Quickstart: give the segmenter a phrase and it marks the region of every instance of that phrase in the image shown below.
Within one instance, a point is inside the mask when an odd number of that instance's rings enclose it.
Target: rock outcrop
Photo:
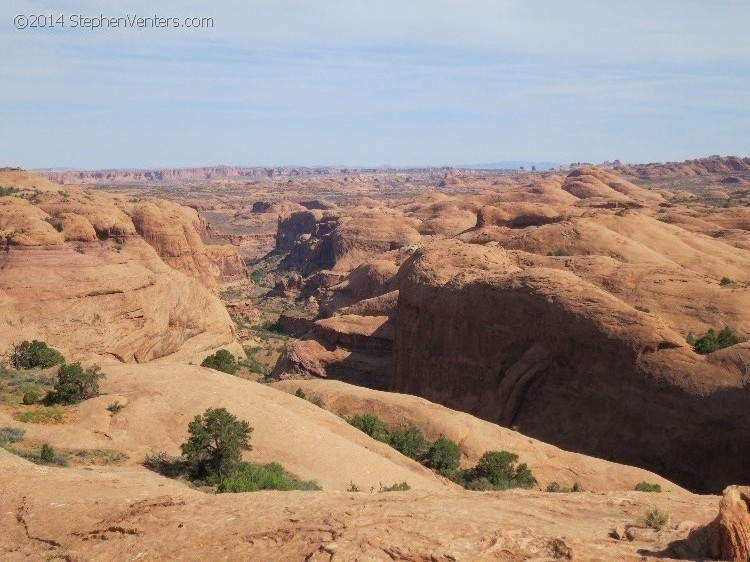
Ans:
[[[733,371],[716,363],[717,359],[696,355],[681,336],[655,315],[646,314],[566,270],[523,265],[523,254],[513,255],[498,248],[472,247],[456,242],[445,242],[420,249],[402,268],[395,325],[392,390],[417,395],[504,425],[567,449],[653,470],[695,490],[714,491],[748,474],[746,451],[750,446],[750,418],[746,406],[750,391],[745,384],[750,350],[740,347],[732,350],[743,357],[745,367]]]
[[[391,356],[393,337],[393,326],[388,316],[338,316],[315,321],[300,340],[289,343],[279,358],[271,375],[275,378],[283,378],[303,376],[314,376],[324,378],[333,378],[373,388],[384,389],[388,387],[390,380]]]
[[[395,214],[369,210],[358,212],[353,216],[335,216],[327,212],[316,210],[294,213],[279,220],[276,250],[291,252],[284,262],[301,270],[306,276],[320,270],[350,271],[369,259],[386,252],[403,248],[417,242],[421,237],[416,228],[419,224],[418,220]]]
[[[234,326],[217,296],[206,288],[217,286],[205,250],[186,210],[168,202],[127,203],[105,193],[69,188],[63,189],[41,178],[19,171],[0,174],[0,184],[16,187],[17,191],[0,199],[0,229],[4,250],[0,255],[0,352],[7,352],[11,345],[27,339],[40,339],[61,350],[70,358],[145,362],[159,358],[198,359],[217,347],[234,345]]]
[[[724,560],[734,562],[750,562],[750,487],[730,486],[724,492],[716,519],[704,527],[699,528],[690,533],[688,539],[679,545],[679,551],[684,553],[689,557],[695,557]]]
[[[197,211],[163,200],[150,200],[135,204],[132,210],[132,220],[137,233],[154,248],[162,259],[173,268],[199,280],[205,286],[213,290],[217,289],[216,278],[213,272],[211,263],[198,233],[199,221]]]

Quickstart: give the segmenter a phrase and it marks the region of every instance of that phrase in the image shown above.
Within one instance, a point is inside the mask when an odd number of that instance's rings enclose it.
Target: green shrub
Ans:
[[[501,490],[513,488],[530,488],[536,485],[536,480],[528,467],[525,463],[517,464],[518,455],[507,451],[488,451],[482,457],[476,466],[467,472],[468,480],[486,480],[495,489]]]
[[[390,433],[388,441],[390,445],[404,455],[416,460],[421,460],[425,455],[429,448],[429,444],[420,430],[417,427],[411,426],[405,429],[394,431]]]
[[[209,408],[201,415],[197,415],[188,426],[189,437],[187,442],[181,445],[182,453],[192,465],[194,475],[200,478],[205,477],[210,481],[216,481],[220,486],[225,477],[240,464],[243,450],[252,450],[250,443],[250,436],[253,430],[247,421],[239,420],[224,408]]]
[[[295,396],[302,399],[306,399],[306,395],[302,388],[298,388],[295,393]]]
[[[18,369],[47,368],[60,364],[64,362],[64,358],[60,352],[47,346],[45,342],[34,340],[32,342],[24,341],[14,349],[11,359],[14,367]]]
[[[650,313],[650,309],[649,309],[645,307],[636,305],[634,308],[639,311],[642,312],[646,313]]]
[[[25,405],[31,405],[36,404],[40,398],[38,390],[28,390],[23,394],[22,403]]]
[[[658,484],[651,484],[647,482],[643,481],[635,485],[635,491],[661,493],[661,486]]]
[[[570,254],[568,250],[563,248],[557,248],[557,249],[550,251],[548,251],[547,256],[554,256],[559,257],[570,256]]]
[[[259,361],[255,356],[263,348],[259,347],[245,347],[244,349],[246,356],[246,362],[243,363],[248,369],[250,371],[264,376],[269,374],[271,370],[269,366]]]
[[[655,506],[648,509],[641,518],[640,524],[644,526],[658,531],[665,525],[666,525],[669,519],[669,512],[662,510],[658,507]]]
[[[375,439],[386,443],[388,439],[388,433],[384,423],[376,414],[365,414],[361,415],[357,414],[352,417],[350,421],[351,425]]]
[[[58,371],[58,379],[53,390],[48,394],[47,399],[48,403],[70,405],[99,395],[99,381],[105,376],[101,371],[99,365],[93,365],[84,371],[80,363],[74,363],[69,365],[62,365]]]
[[[39,457],[43,463],[52,463],[56,460],[56,455],[54,450],[52,446],[47,443],[42,445]]]
[[[703,354],[708,354],[740,343],[744,340],[729,327],[727,326],[717,334],[713,328],[709,329],[705,335],[695,341],[693,345],[696,353]]]
[[[63,228],[61,221],[57,218],[48,216],[44,218],[44,221],[51,225],[56,231],[61,232],[62,232]]]
[[[456,471],[459,467],[461,452],[459,446],[454,442],[444,437],[440,437],[434,442],[430,446],[425,457],[425,465],[433,470],[442,474],[449,474]]]
[[[10,444],[15,443],[22,441],[25,433],[25,430],[21,428],[11,427],[2,427],[0,430],[0,448]]]
[[[731,286],[735,285],[735,282],[730,278],[726,276],[722,278],[720,282],[720,286]]]
[[[118,400],[108,405],[107,410],[113,415],[115,415],[125,408],[125,405],[121,404]]]
[[[576,481],[571,488],[562,487],[559,483],[555,482],[551,482],[546,488],[546,492],[553,493],[560,493],[581,492],[581,487]]]
[[[218,487],[219,493],[230,493],[253,492],[263,490],[277,490],[281,491],[298,490],[320,490],[319,486],[313,481],[304,482],[285,472],[284,468],[279,463],[271,463],[264,465],[256,465],[246,462],[242,462],[225,477]]]
[[[47,424],[55,424],[63,422],[63,413],[61,409],[56,407],[40,407],[32,409],[17,412],[14,417],[19,421],[24,423]]]
[[[235,374],[238,368],[237,362],[233,355],[226,349],[219,349],[216,353],[205,358],[201,364],[201,366],[224,372],[230,374]]]
[[[262,283],[263,276],[267,273],[264,269],[261,268],[252,270],[251,275],[251,280],[254,284],[263,287],[267,286]]]
[[[407,491],[411,489],[409,484],[406,482],[402,482],[400,483],[396,483],[392,485],[387,487],[383,487],[381,483],[379,491],[381,493],[387,492],[402,491]]]

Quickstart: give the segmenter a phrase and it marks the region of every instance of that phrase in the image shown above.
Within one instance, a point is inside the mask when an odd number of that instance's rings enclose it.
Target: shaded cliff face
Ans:
[[[390,383],[391,373],[391,356],[393,337],[393,327],[387,316],[371,316],[343,315],[308,323],[306,333],[298,340],[288,344],[278,361],[271,376],[277,378],[289,378],[301,375],[337,379],[372,388],[386,389]]]
[[[15,171],[0,174],[0,185],[15,187],[15,192],[0,198],[0,241],[5,245],[0,255],[0,353],[4,353],[14,344],[26,339],[41,339],[58,348],[71,358],[108,358],[128,362],[142,362],[164,357],[192,359],[218,347],[234,344],[234,328],[228,315],[217,296],[207,288],[216,285],[209,260],[188,215],[178,205],[149,202],[132,205],[105,193],[69,188],[63,189],[37,176]]]
[[[276,242],[277,250],[290,253],[285,260],[285,264],[298,268],[306,275],[322,269],[331,269],[337,271],[350,271],[375,256],[418,242],[421,236],[417,230],[420,221],[403,215],[369,210],[355,210],[347,216],[339,216],[327,211],[315,210],[296,212],[279,220]]]
[[[729,483],[745,479],[750,467],[750,427],[748,375],[738,364],[750,360],[750,347],[740,346],[706,357],[696,355],[678,334],[656,316],[639,312],[613,295],[567,271],[540,267],[518,268],[513,262],[516,258],[500,249],[471,247],[452,241],[418,251],[403,267],[395,324],[392,390],[417,395],[504,425],[517,427],[523,433],[570,450],[651,469],[689,488],[717,492]]]

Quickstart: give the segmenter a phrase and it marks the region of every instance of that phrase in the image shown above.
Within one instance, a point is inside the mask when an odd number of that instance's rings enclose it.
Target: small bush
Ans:
[[[729,327],[727,326],[717,334],[713,328],[709,329],[705,335],[695,340],[693,345],[696,353],[705,355],[740,343],[744,340]]]
[[[646,492],[661,493],[661,486],[658,484],[651,484],[644,481],[639,483],[634,487],[635,491]]]
[[[60,364],[64,362],[64,358],[60,352],[48,346],[45,342],[34,340],[32,342],[24,341],[14,349],[11,359],[14,367],[18,369],[47,368]]]
[[[263,490],[277,490],[281,491],[300,490],[320,490],[319,486],[314,481],[304,482],[288,474],[279,463],[271,463],[264,465],[259,465],[243,462],[228,474],[217,488],[220,493],[232,493],[253,492]]]
[[[517,464],[519,458],[516,454],[505,451],[489,451],[484,454],[475,468],[469,471],[470,479],[475,480],[485,479],[496,489],[502,490],[512,488],[531,488],[537,483],[535,478],[525,463]]]
[[[730,278],[726,276],[722,278],[720,282],[720,286],[731,286],[735,285],[735,282]]]
[[[548,251],[547,256],[551,256],[560,257],[570,256],[570,254],[568,250],[563,248],[557,248],[557,249],[550,251]]]
[[[551,493],[562,493],[581,492],[581,487],[576,481],[571,488],[562,487],[558,482],[551,482],[546,488],[546,492]]]
[[[348,489],[347,487],[347,492],[360,492],[360,488],[352,481],[350,481],[350,485]]]
[[[647,510],[642,517],[640,523],[645,527],[653,529],[657,531],[667,524],[669,517],[668,511],[662,510],[658,507],[654,506]]]
[[[421,460],[425,455],[430,447],[422,432],[416,427],[412,426],[402,430],[397,430],[390,433],[388,442],[394,448],[404,455],[416,460]]]
[[[458,470],[461,456],[461,452],[459,446],[454,442],[444,437],[440,437],[430,446],[425,457],[425,465],[433,470],[442,474],[449,474]]]
[[[23,394],[22,403],[25,405],[32,405],[37,403],[40,399],[39,392],[35,390],[28,390]]]
[[[53,390],[47,395],[47,402],[54,404],[63,404],[68,405],[77,403],[96,396],[99,394],[99,381],[105,376],[101,371],[99,365],[94,365],[84,370],[80,363],[75,363],[68,365],[62,365],[58,371],[58,379]]]
[[[108,405],[107,410],[113,415],[115,415],[125,408],[125,405],[121,404],[118,400]]]
[[[15,419],[24,423],[47,424],[55,424],[63,422],[63,413],[61,409],[56,407],[40,407],[32,409],[18,412],[15,415]]]
[[[312,395],[308,396],[303,390],[302,388],[298,388],[295,393],[296,397],[306,400],[316,406],[320,408],[324,408],[325,406],[324,401],[322,397],[317,395]]]
[[[219,349],[216,353],[205,358],[201,364],[201,366],[209,368],[230,374],[235,374],[238,368],[237,362],[233,355],[226,349]]]
[[[85,459],[88,463],[100,465],[106,465],[120,462],[129,458],[128,455],[122,452],[109,449],[79,449],[74,452],[75,456],[81,458]]]
[[[308,398],[309,402],[316,406],[320,408],[325,408],[325,404],[323,398],[317,395],[313,395]]]
[[[354,415],[350,421],[351,425],[375,439],[386,443],[389,436],[384,423],[376,414],[365,414],[363,415]]]
[[[247,367],[249,371],[265,376],[269,374],[271,370],[269,366],[261,362],[254,356],[263,349],[260,347],[245,347],[244,349],[246,356],[246,360],[243,364]]]
[[[25,433],[25,430],[21,428],[11,427],[2,427],[0,430],[0,447],[4,447],[4,446],[22,441]]]
[[[56,455],[54,450],[52,446],[47,443],[42,445],[39,457],[43,463],[52,463],[56,460]]]
[[[634,308],[639,311],[642,312],[646,313],[650,313],[650,309],[649,309],[645,307],[636,305]]]
[[[407,491],[411,489],[409,484],[406,482],[402,482],[400,483],[396,483],[392,485],[387,487],[383,487],[381,483],[379,491],[381,493],[387,492],[402,491]]]
[[[54,217],[49,217],[49,216],[44,218],[44,221],[51,225],[57,232],[62,232],[63,228],[62,224],[60,220]]]

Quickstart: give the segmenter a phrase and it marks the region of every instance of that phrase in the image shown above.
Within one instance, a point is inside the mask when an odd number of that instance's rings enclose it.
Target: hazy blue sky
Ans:
[[[28,167],[164,167],[217,164],[380,165],[456,164],[518,159],[562,162],[619,159],[634,162],[677,160],[714,154],[750,155],[750,3],[746,0],[385,0],[173,0],[63,1],[1,0],[0,15],[0,164]],[[99,16],[213,17],[214,29],[191,30],[157,29],[14,29],[14,15],[38,14]]]

